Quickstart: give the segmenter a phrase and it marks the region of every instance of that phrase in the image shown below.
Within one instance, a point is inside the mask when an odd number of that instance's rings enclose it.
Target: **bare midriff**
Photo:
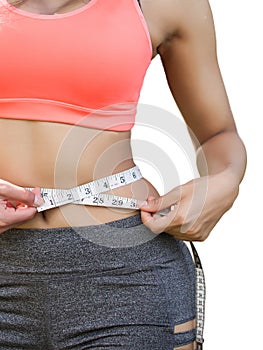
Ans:
[[[0,119],[0,178],[23,187],[70,188],[131,168],[134,164],[130,142],[131,133],[100,130],[64,124],[44,122],[20,120]],[[133,210],[68,204],[62,207],[47,210],[36,214],[34,218],[20,226],[24,228],[43,228],[94,225],[116,220],[135,215],[138,211]],[[143,178],[133,183],[111,191],[112,194],[144,200],[151,195],[157,196],[157,190],[145,179]]]

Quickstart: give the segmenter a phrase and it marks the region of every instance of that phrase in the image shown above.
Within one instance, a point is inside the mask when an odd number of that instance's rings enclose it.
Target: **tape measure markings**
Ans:
[[[203,341],[204,343],[203,335],[204,331],[205,313],[205,298],[206,294],[205,279],[204,272],[202,266],[201,261],[198,254],[193,242],[190,242],[190,243],[192,250],[195,263],[196,283],[196,318],[197,322],[196,329],[196,334],[197,350],[202,350],[203,348]]]
[[[131,198],[130,198],[119,196],[108,194],[101,193],[96,195],[83,198],[80,200],[72,202],[75,204],[86,205],[101,206],[114,207],[132,209],[138,209],[138,200]]]
[[[130,169],[102,178],[68,189],[59,189],[41,188],[41,194],[44,201],[43,205],[37,208],[38,213],[39,212],[72,203],[73,204],[91,205],[113,207],[134,209],[138,209],[138,202],[136,199],[118,196],[104,193],[110,190],[124,186],[136,181],[142,178],[141,172],[137,166]],[[27,189],[32,190],[32,187]]]

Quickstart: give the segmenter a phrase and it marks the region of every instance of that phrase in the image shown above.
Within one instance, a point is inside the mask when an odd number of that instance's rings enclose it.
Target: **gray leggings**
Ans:
[[[88,237],[99,236],[100,232],[107,236],[114,232],[129,234],[133,237],[133,232],[140,232],[141,237],[149,237],[149,230],[140,222],[140,215],[100,225],[83,227],[77,229],[71,228],[9,230],[0,235],[0,350],[82,350],[87,349],[106,350],[168,350],[191,343],[195,340],[195,329],[174,333],[174,326],[195,319],[195,271],[191,256],[184,242],[176,240],[167,234],[163,233],[140,244],[113,248],[109,246],[92,242]]]

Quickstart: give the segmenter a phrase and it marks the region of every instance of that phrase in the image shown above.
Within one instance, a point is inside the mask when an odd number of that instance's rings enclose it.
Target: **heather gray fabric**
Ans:
[[[173,326],[195,318],[195,271],[191,256],[186,245],[181,241],[176,240],[167,234],[163,233],[143,243],[134,246],[113,248],[94,243],[87,239],[90,233],[97,235],[101,231],[110,233],[115,229],[127,233],[140,228],[142,235],[149,235],[148,229],[141,223],[139,215],[133,217],[101,225],[84,227],[76,230],[72,228],[10,230],[0,235],[0,350],[82,350],[86,349],[107,350],[167,350],[193,342],[195,338],[195,330],[177,334],[173,333]]]

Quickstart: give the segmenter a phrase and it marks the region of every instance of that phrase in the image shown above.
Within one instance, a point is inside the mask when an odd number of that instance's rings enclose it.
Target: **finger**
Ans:
[[[147,200],[137,200],[137,205],[139,209],[143,207],[148,205],[148,202],[146,201],[155,199],[155,197],[153,196],[149,196],[147,199]]]
[[[39,192],[38,194],[18,186],[5,181],[1,181],[0,188],[0,192],[1,198],[3,198],[7,199],[11,201],[15,201],[26,204],[26,205],[31,206],[35,206],[42,205],[39,202],[41,198],[40,191],[36,190]]]
[[[156,220],[150,213],[141,211],[141,217],[143,224],[153,232],[153,233],[158,234],[162,232],[162,228],[159,228],[161,227],[155,225],[155,220]]]
[[[147,212],[141,211],[141,216],[143,224],[149,228],[152,232],[158,234],[166,231],[166,229],[170,227],[175,215],[175,212],[171,212],[168,214],[164,216],[165,215],[160,215],[156,213],[152,215],[152,214]]]
[[[147,203],[148,204],[144,203],[139,208],[143,211],[152,212],[156,212],[160,211],[164,209],[169,209],[172,205],[176,205],[179,201],[181,197],[181,191],[179,190],[174,190],[170,192],[163,196],[157,197],[159,198],[150,197],[147,199]]]
[[[10,200],[20,201],[21,202],[28,205],[33,206],[35,199],[35,194],[32,192],[23,188],[10,183],[5,181],[2,181],[0,187],[0,191],[1,197]]]
[[[16,209],[11,207],[7,207],[5,208],[1,208],[0,211],[0,215],[2,226],[16,225],[29,220],[33,218],[37,212],[36,208],[30,207],[18,208]]]
[[[151,213],[145,211],[141,211],[141,218],[144,225],[145,223],[145,226],[148,222],[149,221],[153,219],[153,217]]]
[[[44,204],[44,201],[42,197],[40,188],[38,187],[34,188],[32,191],[34,194],[35,195],[34,204],[33,206],[36,207],[40,206]]]

